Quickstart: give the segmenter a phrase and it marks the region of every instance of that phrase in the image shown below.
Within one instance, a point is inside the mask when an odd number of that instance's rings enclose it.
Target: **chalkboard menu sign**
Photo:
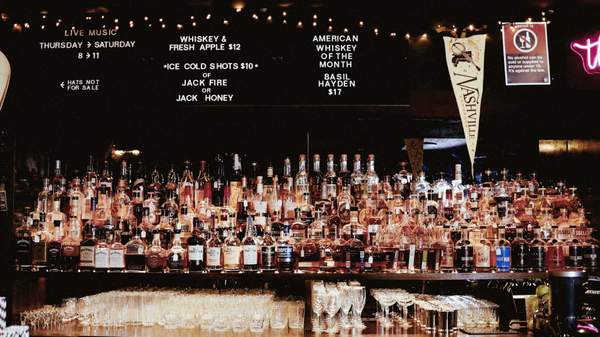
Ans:
[[[303,23],[276,24],[263,19],[258,23],[206,17],[179,24],[170,19],[140,18],[107,23],[98,16],[86,18],[83,25],[71,26],[65,22],[53,21],[16,33],[7,33],[0,43],[0,48],[8,57],[13,68],[13,80],[18,84],[19,100],[28,105],[59,105],[71,108],[95,105],[131,108],[188,108],[212,106],[236,107],[345,106],[402,106],[408,104],[408,81],[406,77],[407,42],[403,39],[374,34],[372,30],[328,31],[327,27],[303,27]]]

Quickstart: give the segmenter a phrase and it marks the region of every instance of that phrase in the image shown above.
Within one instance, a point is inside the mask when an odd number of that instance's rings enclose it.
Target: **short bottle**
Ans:
[[[523,228],[519,223],[516,227],[516,236],[513,240],[511,244],[511,266],[513,271],[518,272],[524,272],[528,271],[529,267],[529,245],[527,241],[523,238]]]
[[[235,233],[233,226],[231,226],[228,232],[228,235],[223,244],[223,270],[226,272],[239,272],[241,268],[240,269],[241,249],[241,242]]]
[[[94,253],[95,253],[94,262],[94,271],[99,272],[105,272],[109,270],[109,254],[110,246],[107,240],[107,232],[106,228],[102,228],[97,230],[98,241],[97,242]]]
[[[500,224],[498,226],[498,239],[496,243],[495,251],[496,257],[496,272],[510,272],[511,268],[511,246],[509,241],[505,237],[504,225]]]
[[[462,226],[461,239],[456,242],[455,247],[455,269],[459,272],[472,272],[474,269],[474,251],[473,246],[468,237],[468,232],[466,226]]]
[[[121,231],[119,228],[114,231],[112,239],[110,244],[109,251],[109,270],[112,272],[122,272],[125,268],[125,261],[124,246],[121,239]]]
[[[154,229],[153,234],[153,239],[151,247],[147,249],[146,256],[146,267],[149,272],[164,272],[165,267],[166,263],[165,252],[161,245],[161,235],[158,229]]]
[[[96,238],[96,229],[92,222],[93,221],[88,221],[84,227],[84,238],[80,244],[80,254],[79,271],[93,271],[95,267],[95,250],[97,241]]]
[[[271,228],[268,224],[265,228],[262,244],[260,248],[261,254],[260,253],[261,264],[260,268],[262,272],[273,272],[277,269],[276,260],[276,248],[275,241],[271,234]]]
[[[211,217],[211,233],[210,238],[207,242],[206,247],[206,267],[207,271],[212,272],[221,272],[223,269],[223,264],[222,243],[216,229],[215,216],[214,213]]]
[[[145,241],[142,241],[139,235],[135,234],[129,242],[125,246],[125,268],[127,272],[144,272],[146,267],[145,266],[145,257],[146,245]]]
[[[280,272],[286,273],[293,272],[295,268],[295,263],[294,248],[295,240],[291,236],[291,230],[288,222],[285,222],[282,231],[281,236],[277,242],[276,249],[276,256],[279,273]]]
[[[16,229],[16,255],[17,267],[21,270],[31,270],[32,266],[32,230],[29,224],[29,220],[33,220],[29,217],[23,224]]]
[[[76,216],[71,216],[69,224],[69,231],[67,237],[63,240],[61,249],[63,253],[61,253],[63,261],[63,270],[69,272],[74,272],[78,270],[80,255],[80,244],[81,240],[80,229],[80,223]]]

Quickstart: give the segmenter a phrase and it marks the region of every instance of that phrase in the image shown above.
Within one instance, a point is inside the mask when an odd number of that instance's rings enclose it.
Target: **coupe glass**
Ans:
[[[408,307],[413,304],[414,299],[414,295],[408,293],[403,291],[395,292],[393,296],[395,300],[402,309],[403,313],[403,319],[400,325],[405,328],[411,327],[412,325],[408,319]]]

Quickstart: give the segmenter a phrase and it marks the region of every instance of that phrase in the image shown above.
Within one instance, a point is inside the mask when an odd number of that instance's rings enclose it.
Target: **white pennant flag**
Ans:
[[[471,164],[471,173],[474,174],[473,169],[477,144],[481,105],[483,90],[484,62],[486,35],[482,34],[464,38],[460,38],[444,37],[444,41],[446,60],[454,93],[460,114]]]

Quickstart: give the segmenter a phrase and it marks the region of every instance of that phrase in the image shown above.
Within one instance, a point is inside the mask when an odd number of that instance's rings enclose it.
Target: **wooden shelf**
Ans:
[[[175,281],[192,280],[233,280],[256,281],[284,281],[317,280],[331,281],[342,280],[373,281],[456,281],[479,280],[506,280],[543,279],[548,277],[548,272],[529,272],[519,273],[515,272],[503,273],[146,273],[124,272],[43,272],[16,271],[16,279],[35,278],[91,280],[104,281],[116,280],[149,281],[166,281],[171,280]]]

